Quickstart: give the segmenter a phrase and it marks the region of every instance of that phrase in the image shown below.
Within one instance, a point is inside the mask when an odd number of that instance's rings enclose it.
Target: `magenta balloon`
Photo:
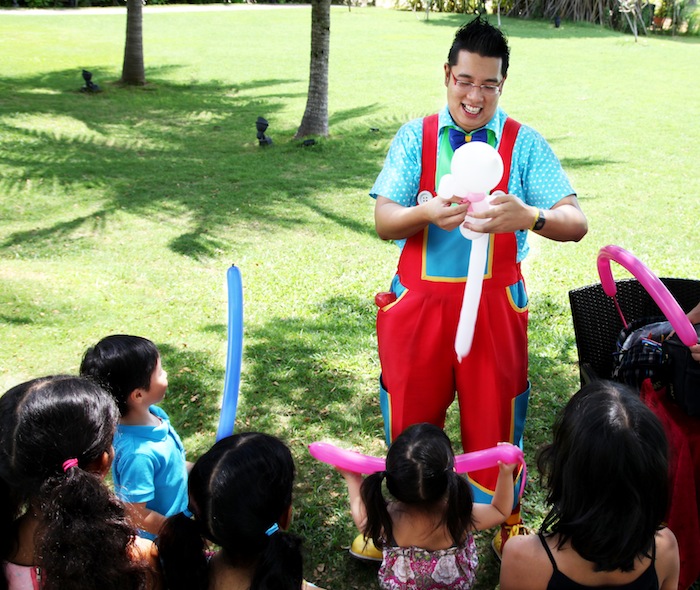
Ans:
[[[369,474],[385,470],[385,459],[366,455],[350,450],[342,449],[330,443],[314,442],[309,445],[309,453],[318,460],[347,471],[364,474]],[[517,446],[510,444],[501,444],[496,447],[455,456],[455,470],[459,473],[465,473],[495,466],[500,461],[504,463],[520,463],[523,468],[520,490],[521,496],[526,480],[526,466],[522,450]]]
[[[342,449],[330,443],[314,442],[309,445],[309,451],[312,456],[318,460],[344,470],[350,471],[356,473],[369,474],[385,470],[385,459],[369,456],[350,450]]]
[[[612,275],[610,260],[614,261],[621,265],[633,275],[651,296],[669,321],[683,343],[689,347],[698,343],[698,337],[695,329],[685,313],[667,288],[656,275],[649,270],[644,264],[628,251],[616,245],[609,245],[602,248],[599,252],[597,260],[597,266],[603,290],[609,297],[614,297],[617,291],[617,287]]]
[[[513,463],[524,463],[524,458],[522,450],[517,446],[510,444],[503,444],[491,448],[455,456],[455,470],[459,473],[465,473],[491,467],[498,464],[498,461],[508,464]]]

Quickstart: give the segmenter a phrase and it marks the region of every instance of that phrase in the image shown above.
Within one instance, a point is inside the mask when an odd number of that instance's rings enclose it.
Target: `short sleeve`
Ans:
[[[403,206],[415,206],[420,181],[421,167],[422,119],[416,119],[402,126],[393,139],[382,169],[370,192],[370,196],[376,199],[380,195],[389,199]]]
[[[559,160],[547,142],[538,132],[527,126],[522,126],[515,144],[513,168],[511,172],[511,182],[517,186],[509,187],[510,191],[518,196],[529,205],[544,209],[549,209],[562,199],[575,193],[573,188]]]
[[[133,503],[146,503],[155,498],[155,465],[152,457],[141,453],[124,454],[116,460],[113,471],[115,483],[115,492],[122,501]]]

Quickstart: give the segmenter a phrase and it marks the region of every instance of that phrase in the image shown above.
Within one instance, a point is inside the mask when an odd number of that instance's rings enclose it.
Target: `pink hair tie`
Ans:
[[[77,458],[71,458],[63,462],[62,467],[64,472],[68,471],[70,468],[78,466],[79,462]]]

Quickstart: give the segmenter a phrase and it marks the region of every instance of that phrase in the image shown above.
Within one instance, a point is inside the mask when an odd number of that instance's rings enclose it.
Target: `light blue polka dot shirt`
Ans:
[[[559,161],[544,138],[532,128],[522,124],[515,142],[507,191],[528,204],[543,209],[548,209],[562,199],[575,193]],[[421,172],[422,118],[404,124],[393,139],[383,167],[370,192],[373,199],[380,195],[407,207],[415,206]],[[507,115],[502,109],[498,108],[494,116],[485,127],[495,133],[498,146]],[[517,260],[521,261],[528,254],[527,230],[516,231],[518,250]],[[439,113],[439,136],[450,127],[456,127],[446,105]],[[406,240],[396,240],[397,245],[402,248]]]

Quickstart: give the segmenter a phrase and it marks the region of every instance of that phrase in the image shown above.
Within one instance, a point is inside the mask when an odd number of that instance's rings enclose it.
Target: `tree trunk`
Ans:
[[[301,138],[311,135],[328,136],[328,78],[330,27],[330,0],[312,0],[311,54],[310,61],[310,74],[306,108],[301,124],[294,138]]]
[[[142,0],[127,0],[127,17],[126,38],[121,82],[125,84],[141,86],[145,84],[145,75],[143,55],[143,35]]]

